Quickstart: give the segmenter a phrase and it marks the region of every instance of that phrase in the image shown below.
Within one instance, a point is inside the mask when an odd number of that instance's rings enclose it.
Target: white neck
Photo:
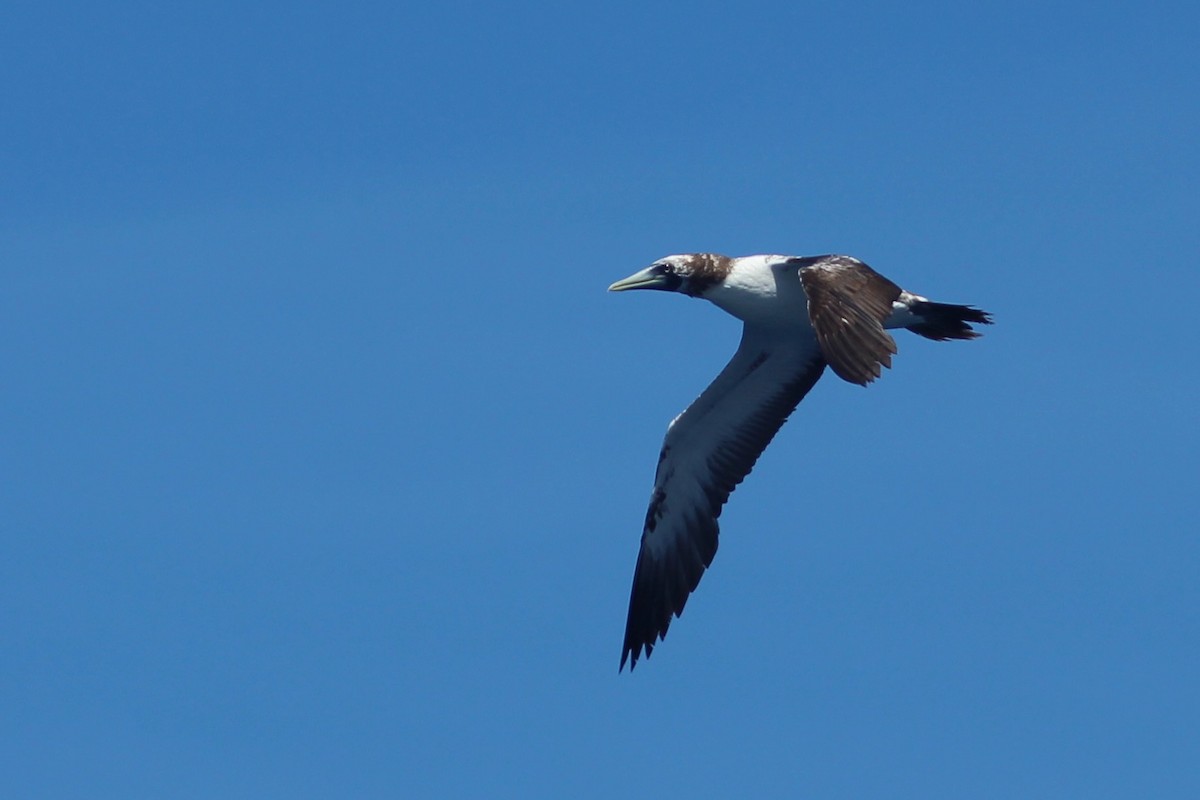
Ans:
[[[746,322],[771,326],[796,327],[809,327],[807,311],[807,299],[800,282],[797,270],[786,265],[786,256],[756,255],[733,259],[730,272],[724,281],[707,290],[702,296],[734,316]]]

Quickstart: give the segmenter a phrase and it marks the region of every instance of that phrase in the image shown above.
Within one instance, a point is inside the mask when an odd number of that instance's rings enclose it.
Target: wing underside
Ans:
[[[826,366],[816,342],[810,338],[782,341],[746,326],[738,351],[716,380],[670,426],[663,445],[645,523],[632,586],[621,667],[631,658],[631,669],[643,651],[648,658],[658,640],[664,638],[673,616],[679,616],[706,568],[710,565],[718,547],[718,517],[731,492],[744,478],[797,404],[817,381]]]

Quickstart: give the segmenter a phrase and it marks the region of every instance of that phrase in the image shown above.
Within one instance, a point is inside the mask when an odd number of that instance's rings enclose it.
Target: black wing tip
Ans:
[[[688,527],[688,547],[682,547],[667,561],[658,561],[650,554],[644,543],[639,552],[632,583],[619,672],[629,663],[631,673],[640,657],[649,658],[658,642],[665,640],[673,619],[681,617],[691,594],[697,587],[705,571],[711,564],[718,548],[719,528],[716,517],[720,512],[719,505],[713,512],[713,518],[693,518]]]
[[[627,622],[619,671],[623,671],[627,663],[631,673],[635,668],[640,658],[649,659],[657,643],[665,639],[671,620],[679,616],[679,611],[668,611],[666,621],[658,625],[645,616],[636,614],[635,609],[646,607],[631,601],[629,618]]]
[[[628,661],[630,673],[633,673],[644,648],[644,656],[647,660],[652,653],[654,645],[639,643],[632,644],[627,641],[623,651],[618,672],[622,673]]]

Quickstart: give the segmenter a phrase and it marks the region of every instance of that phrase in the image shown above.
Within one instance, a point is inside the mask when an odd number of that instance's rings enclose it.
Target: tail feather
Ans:
[[[906,326],[908,330],[930,339],[938,341],[944,341],[953,339],[966,340],[977,338],[980,334],[972,328],[971,324],[992,324],[992,319],[989,313],[967,305],[947,304],[923,300],[910,303],[908,311],[919,318],[919,322]]]

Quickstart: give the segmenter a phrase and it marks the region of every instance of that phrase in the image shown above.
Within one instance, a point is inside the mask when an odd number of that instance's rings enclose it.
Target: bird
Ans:
[[[734,488],[741,483],[788,417],[829,367],[840,379],[864,386],[879,378],[883,367],[890,368],[898,348],[888,330],[902,328],[934,341],[967,340],[980,336],[972,325],[992,324],[992,314],[971,306],[936,302],[905,290],[853,256],[831,254],[814,256],[756,255],[733,257],[712,253],[670,255],[611,285],[609,291],[660,290],[706,300],[744,322],[740,343],[731,360],[697,399],[669,424],[660,452],[634,572],[619,673],[628,662],[632,672],[642,654],[649,658],[713,561],[718,545],[718,519]]]

